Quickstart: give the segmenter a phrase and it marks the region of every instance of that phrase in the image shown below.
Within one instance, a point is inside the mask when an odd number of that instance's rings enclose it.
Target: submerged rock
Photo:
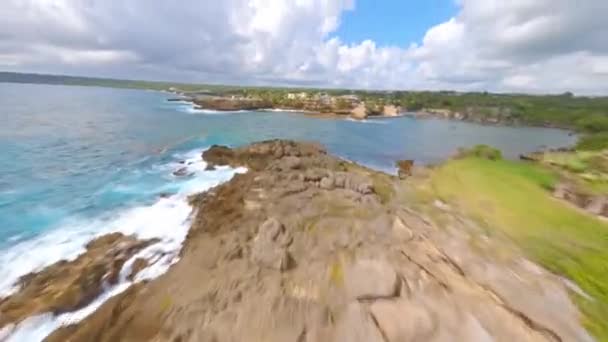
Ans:
[[[137,258],[133,263],[131,267],[131,271],[129,275],[128,276],[128,280],[133,281],[137,275],[138,274],[143,270],[149,266],[149,261],[143,258]]]
[[[174,171],[172,174],[177,177],[184,177],[192,175],[191,171],[190,173],[187,167],[183,167]]]

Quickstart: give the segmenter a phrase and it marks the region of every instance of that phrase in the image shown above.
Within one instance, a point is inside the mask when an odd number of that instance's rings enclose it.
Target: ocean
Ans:
[[[509,158],[544,147],[570,146],[576,140],[566,132],[554,129],[494,127],[431,119],[419,120],[412,118],[370,119],[360,122],[343,119],[315,119],[296,113],[274,112],[235,112],[221,113],[194,109],[189,103],[167,101],[172,95],[160,92],[83,87],[15,84],[0,84],[0,297],[12,293],[19,277],[63,259],[73,259],[83,252],[85,244],[93,238],[112,232],[134,234],[141,238],[159,238],[162,242],[139,253],[151,258],[158,256],[158,261],[139,275],[136,281],[153,278],[165,272],[170,265],[177,261],[179,250],[188,230],[191,210],[186,201],[188,196],[224,182],[245,169],[221,168],[207,172],[200,152],[214,144],[236,146],[273,137],[322,142],[335,155],[387,172],[395,172],[394,161],[401,159],[413,159],[420,164],[437,163],[452,155],[458,148],[483,143],[499,147]],[[11,333],[10,340],[40,340],[60,324],[77,321],[91,312],[108,297],[125,289],[130,284],[124,277],[117,287],[107,289],[106,294],[92,305],[78,312],[55,317],[48,315],[31,318]],[[189,176],[174,176],[173,172],[182,167],[187,167]]]

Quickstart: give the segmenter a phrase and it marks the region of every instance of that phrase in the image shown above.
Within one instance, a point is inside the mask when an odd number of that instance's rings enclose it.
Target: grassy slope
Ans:
[[[578,151],[574,152],[557,152],[545,153],[543,156],[543,162],[554,166],[563,171],[562,175],[575,182],[581,191],[590,194],[608,194],[608,158],[600,151]]]
[[[475,158],[469,158],[449,162],[434,172],[430,182],[435,195],[448,202],[456,204],[469,215],[480,220],[493,229],[500,229],[521,246],[528,254],[553,272],[564,275],[573,280],[588,294],[593,297],[593,302],[577,296],[576,300],[585,316],[584,323],[599,340],[608,342],[608,248],[608,224],[601,221],[552,198],[547,190],[557,180],[553,174],[535,165],[506,161],[492,161]]]

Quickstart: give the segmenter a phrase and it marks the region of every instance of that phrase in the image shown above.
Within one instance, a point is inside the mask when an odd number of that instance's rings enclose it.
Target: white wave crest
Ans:
[[[186,200],[189,195],[209,189],[231,179],[235,174],[247,172],[245,168],[220,167],[213,171],[205,171],[206,164],[200,157],[200,149],[181,156],[186,160],[184,165],[193,176],[181,182],[178,193],[168,198],[161,198],[151,205],[132,208],[115,213],[112,218],[81,219],[75,218],[58,229],[33,239],[19,243],[6,250],[0,252],[0,296],[6,296],[17,290],[15,284],[20,277],[30,272],[38,271],[60,260],[72,260],[85,251],[84,245],[95,238],[113,232],[120,232],[126,235],[133,235],[141,239],[157,238],[161,241],[142,250],[126,262],[121,271],[118,285],[114,286],[105,285],[104,293],[86,307],[77,311],[55,316],[51,314],[45,314],[29,318],[15,326],[8,326],[0,331],[0,341],[40,341],[61,326],[77,323],[91,314],[108,299],[126,290],[135,282],[156,278],[166,272],[170,266],[179,260],[179,253],[190,227],[192,209]],[[132,282],[127,279],[133,263],[138,258],[148,259],[149,266],[140,272]]]

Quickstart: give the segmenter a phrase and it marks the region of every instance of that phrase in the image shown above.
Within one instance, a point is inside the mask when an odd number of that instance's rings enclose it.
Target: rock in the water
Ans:
[[[178,177],[182,177],[191,175],[192,174],[188,171],[187,167],[183,167],[173,172],[173,175]]]
[[[205,171],[215,171],[216,169],[216,167],[215,166],[211,164],[207,164],[205,168]]]
[[[149,263],[146,259],[141,258],[137,258],[133,263],[131,267],[131,271],[128,277],[128,280],[132,281],[141,271],[147,267],[148,267]]]
[[[347,268],[345,276],[345,283],[347,288],[348,296],[354,299],[363,300],[385,298],[390,298],[396,296],[399,292],[400,281],[394,269],[386,262],[379,260],[364,259],[358,260]]]
[[[282,271],[289,269],[292,265],[291,256],[287,250],[287,246],[291,243],[291,236],[285,232],[285,228],[280,222],[275,219],[269,219],[260,226],[258,233],[254,239],[251,251],[251,255],[252,261],[263,267],[271,268]]]
[[[213,167],[216,165],[222,166],[226,165],[230,165],[231,162],[235,154],[233,150],[226,146],[214,145],[207,150],[203,152],[202,157],[208,164],[207,167]]]

